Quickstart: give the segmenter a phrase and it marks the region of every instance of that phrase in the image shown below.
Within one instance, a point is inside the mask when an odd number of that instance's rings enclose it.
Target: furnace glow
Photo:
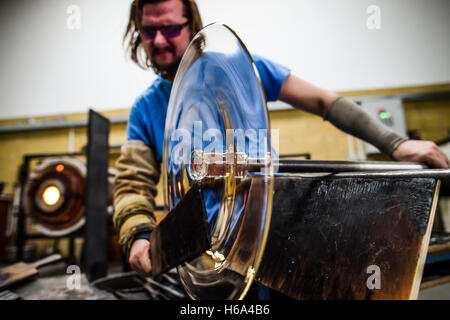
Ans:
[[[44,201],[44,203],[50,206],[54,205],[59,201],[60,197],[60,191],[57,187],[53,186],[48,186],[44,191],[42,195],[42,197]]]

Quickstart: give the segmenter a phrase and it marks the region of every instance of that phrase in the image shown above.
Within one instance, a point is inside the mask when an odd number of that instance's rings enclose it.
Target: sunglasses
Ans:
[[[156,36],[157,31],[159,30],[164,37],[168,39],[177,37],[181,34],[181,30],[191,22],[189,21],[186,22],[182,24],[172,25],[163,26],[159,27],[147,26],[142,27],[142,32],[141,30],[142,35],[145,40],[153,40]]]

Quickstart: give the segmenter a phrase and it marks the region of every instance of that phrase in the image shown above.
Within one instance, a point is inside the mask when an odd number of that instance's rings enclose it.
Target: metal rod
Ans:
[[[428,178],[439,179],[445,182],[450,182],[450,169],[426,169],[424,170],[406,170],[392,171],[370,172],[344,172],[336,174],[335,176],[342,177],[362,177],[385,178]]]
[[[369,177],[370,176],[381,176],[385,177],[389,176],[418,177],[441,179],[445,185],[450,184],[450,169],[431,169],[424,164],[404,162],[368,161],[337,161],[315,160],[283,159],[272,159],[274,173],[323,173],[342,174],[347,176],[354,175]],[[191,155],[191,162],[188,169],[190,176],[195,180],[201,180],[204,178],[217,178],[227,176],[230,172],[237,177],[244,177],[251,173],[265,172],[269,165],[269,163],[266,158],[248,158],[245,153],[235,153],[230,157],[225,153],[204,153],[200,150],[194,150]]]
[[[394,162],[362,162],[340,161],[307,160],[282,159],[273,160],[275,172],[286,173],[318,172],[331,172],[335,173],[340,172],[350,172],[373,171],[385,171],[408,170],[419,170],[429,168],[425,165],[412,163]],[[264,164],[260,163],[255,164],[249,163],[248,168],[248,172],[257,172],[264,168]]]

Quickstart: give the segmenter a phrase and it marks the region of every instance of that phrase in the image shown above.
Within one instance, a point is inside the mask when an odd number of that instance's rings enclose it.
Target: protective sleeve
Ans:
[[[152,150],[142,141],[138,140],[129,140],[121,146],[121,153],[116,163],[116,167],[118,172],[114,180],[113,196],[114,198],[114,211],[113,222],[116,229],[119,233],[119,243],[124,254],[128,257],[130,248],[135,236],[140,233],[152,231],[156,225],[156,219],[154,215],[155,201],[154,201],[157,191],[156,186],[160,176],[160,165],[156,160]]]
[[[397,148],[399,144],[409,139],[403,137],[384,125],[379,121],[373,117],[357,104],[349,99],[342,97],[338,97],[331,105],[324,118],[343,131],[370,143],[387,155],[392,156],[393,151]]]

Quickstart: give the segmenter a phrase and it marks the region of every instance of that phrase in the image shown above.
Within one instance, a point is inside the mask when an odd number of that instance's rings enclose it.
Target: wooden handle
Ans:
[[[58,261],[62,259],[62,256],[59,254],[54,254],[47,257],[34,262],[30,265],[34,267],[34,268],[38,268],[45,265]]]

